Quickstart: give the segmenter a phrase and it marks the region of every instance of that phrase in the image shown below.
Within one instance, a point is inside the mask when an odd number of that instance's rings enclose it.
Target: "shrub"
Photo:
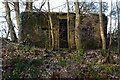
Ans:
[[[61,57],[58,63],[59,64],[62,66],[66,66],[67,64],[67,63],[63,57]]]
[[[74,54],[76,54],[82,56],[84,53],[84,49],[81,49]]]
[[[107,51],[103,49],[100,51],[101,56],[102,56],[106,55]]]
[[[33,59],[29,61],[30,66],[31,65],[38,66],[42,64],[43,60],[44,59]]]

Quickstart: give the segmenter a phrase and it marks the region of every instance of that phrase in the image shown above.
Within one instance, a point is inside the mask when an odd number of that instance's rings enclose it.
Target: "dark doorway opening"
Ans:
[[[59,34],[60,36],[59,37],[60,41],[59,39],[60,43],[60,48],[68,48],[68,44],[67,35],[67,19],[59,19]]]

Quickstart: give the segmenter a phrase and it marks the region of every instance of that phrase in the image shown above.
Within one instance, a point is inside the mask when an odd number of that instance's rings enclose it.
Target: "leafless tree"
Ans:
[[[110,18],[110,37],[109,46],[111,46],[112,42],[112,0],[111,1],[111,5]]]
[[[32,11],[33,10],[32,6],[33,8],[32,4],[33,4],[32,0],[26,0],[26,7],[25,11]]]
[[[52,51],[54,48],[55,42],[54,37],[53,28],[53,24],[50,12],[50,5],[49,0],[48,0],[47,4],[48,2],[48,14],[50,26],[51,31],[50,29],[51,33],[52,41]]]
[[[16,42],[17,41],[17,37],[15,32],[13,23],[11,19],[11,11],[8,3],[7,0],[4,0],[3,5],[4,3],[6,14],[6,19],[8,26],[11,38],[12,41]]]
[[[105,49],[106,51],[106,41],[104,31],[104,30],[103,26],[104,28],[103,24],[103,20],[102,7],[102,0],[99,0],[100,11],[99,14],[100,27],[100,33],[102,41],[102,49]]]
[[[68,0],[66,0],[67,6],[67,32],[68,36],[67,34],[68,38],[68,47],[70,50],[71,46],[70,42],[71,44],[70,39],[70,11],[69,4]]]
[[[75,0],[75,10],[76,14],[75,25],[75,38],[76,48],[78,51],[81,47],[81,36],[80,31],[81,33],[80,28],[80,13],[79,4],[78,0]]]
[[[14,0],[13,4],[14,2],[14,5],[15,15],[16,13],[15,17],[16,15],[16,19],[18,30],[18,41],[19,43],[22,39],[21,31],[20,24],[20,11],[19,4],[19,0]]]

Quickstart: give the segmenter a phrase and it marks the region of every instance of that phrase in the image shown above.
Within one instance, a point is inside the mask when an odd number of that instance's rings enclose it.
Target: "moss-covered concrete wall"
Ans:
[[[49,47],[50,47],[49,44],[49,37],[52,38],[49,35],[50,26],[49,25],[48,13],[44,12],[24,12],[22,13],[21,14],[21,27],[23,27],[24,41],[28,41],[32,43],[34,45],[40,47],[44,47],[42,48],[47,47],[45,48]],[[82,44],[83,48],[100,48],[101,46],[101,41],[99,29],[99,15],[97,14],[87,14],[85,15],[81,15],[81,23],[80,28],[82,32]],[[60,34],[59,36],[60,25],[59,23],[60,19],[67,19],[67,13],[57,13],[53,12],[51,13],[50,13],[52,18],[53,26],[53,30],[55,38],[55,44],[54,48],[57,49],[59,48],[60,44]],[[75,26],[75,15],[76,14],[72,13],[70,15],[70,44],[72,49],[76,48],[75,47],[74,28]],[[103,14],[104,18],[104,23],[105,33],[107,36],[107,17],[104,15]],[[66,22],[65,24],[67,24]],[[51,42],[50,43],[51,45]]]
[[[82,18],[80,28],[82,32],[82,42],[83,48],[87,48],[91,49],[100,48],[101,46],[101,39],[99,25],[100,27],[99,22],[99,15],[97,14],[85,14],[87,15],[82,15],[81,18]],[[107,36],[107,17],[103,14],[104,30],[106,38]]]
[[[48,29],[48,24],[47,17],[44,13],[30,12],[32,13],[28,12],[23,12],[21,15],[21,27],[23,27],[24,41],[26,41],[31,42],[29,43],[36,45],[34,46],[45,47],[45,43],[46,45],[48,35],[45,33],[48,31],[44,30],[41,29]]]

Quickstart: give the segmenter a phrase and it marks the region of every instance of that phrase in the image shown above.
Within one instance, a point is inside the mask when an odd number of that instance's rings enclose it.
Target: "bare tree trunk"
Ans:
[[[6,2],[4,2],[6,14],[6,20],[8,24],[9,29],[11,37],[11,40],[15,42],[17,41],[17,37],[15,32],[13,24],[11,19],[10,8],[7,1],[5,0],[4,1]]]
[[[68,43],[68,47],[70,51],[71,47],[71,43],[70,40],[71,42],[70,37],[70,15],[69,17],[70,13],[69,9],[70,11],[69,4],[68,0],[66,0],[67,6],[67,31]]]
[[[118,10],[119,15],[118,13],[119,17],[118,15],[118,52],[120,56],[120,18],[119,20],[120,16],[120,12]]]
[[[50,28],[52,40],[52,51],[54,48],[55,42],[54,38],[55,40],[54,36],[53,29],[53,24],[50,12],[50,5],[49,0],[48,1],[48,14],[49,18]]]
[[[118,40],[118,47],[117,45],[118,49],[118,53],[120,56],[120,10],[119,12],[120,8],[118,8],[118,3],[117,5],[118,0],[117,1],[116,3],[117,7],[117,11],[118,15],[117,13],[118,19],[118,37],[117,42]]]
[[[19,0],[15,0],[14,5],[15,12],[16,16],[16,20],[18,29],[18,42],[22,42],[23,35],[22,37],[23,34],[22,33],[23,28],[22,30],[20,27],[20,15],[19,4]]]
[[[111,1],[111,6],[110,19],[110,37],[109,46],[111,46],[112,42],[112,0]]]
[[[106,41],[104,31],[104,27],[103,29],[104,25],[103,27],[103,21],[102,8],[102,0],[99,0],[100,11],[99,15],[100,27],[100,33],[102,41],[102,49],[105,49],[106,51]]]
[[[26,7],[25,11],[32,11],[32,4],[33,4],[32,0],[26,0]]]
[[[75,38],[76,48],[78,51],[81,47],[81,40],[80,27],[80,15],[79,4],[78,0],[75,0],[75,10],[76,14],[75,25]]]
[[[8,39],[10,31],[10,30],[9,28],[6,36],[6,39]]]
[[[43,0],[41,5],[40,8],[40,12],[42,8],[45,4],[47,2],[45,1],[47,0]]]

